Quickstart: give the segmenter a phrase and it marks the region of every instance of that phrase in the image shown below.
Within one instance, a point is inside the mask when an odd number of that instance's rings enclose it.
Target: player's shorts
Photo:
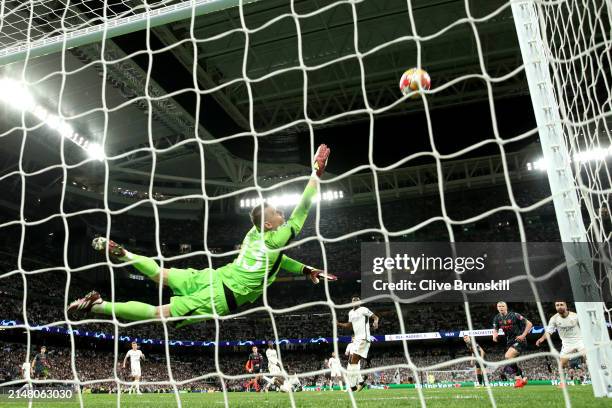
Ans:
[[[281,374],[281,370],[279,365],[275,364],[269,364],[268,367],[270,374],[275,375],[279,375]]]
[[[140,377],[141,375],[141,367],[139,366],[135,367],[131,367],[131,376],[134,377]]]
[[[331,376],[332,378],[341,377],[342,375],[341,371],[338,369],[332,369],[331,372]]]
[[[506,352],[509,348],[513,348],[519,353],[523,351],[525,347],[526,343],[515,340],[506,344]]]
[[[352,347],[351,352],[352,354],[356,354],[363,358],[367,358],[369,349],[371,344],[368,340],[362,339],[358,340],[356,339],[353,344],[353,349]]]
[[[39,379],[47,377],[49,373],[47,367],[41,366],[43,367],[35,367],[34,373],[34,377]]]
[[[585,351],[585,347],[582,341],[578,340],[580,341],[563,341],[561,350],[560,355],[563,356],[575,353],[583,353],[583,355]]]
[[[191,316],[206,315],[199,318],[188,319],[180,322],[177,327],[195,323],[209,318],[214,312],[220,315],[224,315],[229,314],[229,309],[225,294],[225,288],[218,274],[212,269],[197,270],[193,269],[181,269],[171,268],[168,274],[168,284],[176,296],[171,297],[170,302],[170,309],[172,317],[185,316]]]
[[[253,366],[252,373],[255,374],[259,374],[263,371],[262,370],[260,366],[255,366],[254,368]]]

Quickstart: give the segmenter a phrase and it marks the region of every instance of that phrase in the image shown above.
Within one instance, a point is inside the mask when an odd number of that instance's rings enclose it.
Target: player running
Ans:
[[[555,301],[555,307],[557,313],[551,317],[545,332],[536,342],[536,346],[540,346],[555,331],[557,331],[562,341],[562,348],[560,354],[560,360],[563,368],[567,368],[570,359],[568,355],[575,353],[585,354],[585,348],[582,337],[577,314],[574,312],[569,311],[566,301]]]
[[[139,387],[140,380],[142,375],[141,370],[140,360],[146,361],[144,354],[141,350],[139,350],[136,342],[131,342],[131,348],[126,354],[123,361],[122,367],[125,369],[126,367],[126,362],[129,357],[130,361],[130,373],[134,380],[128,391],[129,394],[133,394],[132,393],[135,388],[137,394],[140,395],[142,394]]]
[[[372,328],[376,330],[378,327],[379,318],[374,313],[364,306],[360,306],[360,297],[354,296],[351,302],[355,304],[349,315],[349,322],[345,323],[339,322],[336,324],[341,328],[352,328],[354,333],[354,342],[349,359],[347,369],[348,373],[347,378],[347,385],[354,391],[360,391],[364,388],[366,378],[359,375],[360,363],[362,359],[366,364],[370,345],[370,318],[372,318]]]
[[[335,352],[332,352],[331,356],[328,361],[328,366],[331,371],[329,383],[329,390],[333,390],[334,383],[338,384],[341,390],[343,389],[342,377],[341,368],[341,363],[339,358],[337,358]]]
[[[471,340],[469,335],[464,335],[463,337],[466,347],[471,355],[475,357],[478,356],[484,359],[485,353],[480,345],[474,341],[476,347],[475,351]],[[484,379],[483,370],[479,364],[475,361],[470,362],[475,368],[477,377],[477,381],[478,385],[484,385]]]
[[[255,378],[248,381],[246,385],[248,390],[249,392],[252,385],[258,393],[260,391],[259,380],[260,382],[263,363],[263,357],[256,346],[252,346],[252,352],[250,353],[245,367],[248,373],[256,374]]]
[[[34,378],[43,380],[47,378],[49,374],[50,365],[48,361],[46,351],[46,347],[42,346],[40,349],[40,353],[36,354],[31,363],[31,368],[34,373]]]
[[[493,331],[492,340],[498,343],[498,331],[501,327],[506,337],[506,346],[505,359],[511,359],[519,356],[526,342],[526,337],[533,326],[531,322],[518,313],[508,311],[507,303],[501,301],[496,304],[498,312],[493,321]],[[506,370],[514,374],[515,378],[515,388],[521,388],[527,384],[527,379],[522,376],[522,371],[516,362],[506,366]]]
[[[336,280],[335,276],[305,265],[284,255],[282,249],[300,233],[308,215],[312,203],[318,192],[318,178],[323,175],[330,152],[326,145],[320,145],[314,157],[313,172],[300,201],[286,222],[283,213],[267,203],[255,207],[250,213],[253,226],[243,240],[239,255],[233,262],[215,270],[208,268],[200,271],[193,269],[160,268],[155,260],[128,252],[125,248],[106,238],[96,238],[93,242],[94,249],[103,252],[108,250],[110,256],[122,262],[131,262],[134,267],[152,280],[170,288],[175,294],[167,305],[155,306],[135,301],[121,302],[104,302],[98,292],[92,291],[69,305],[68,311],[92,312],[107,315],[114,314],[121,319],[137,321],[165,317],[186,317],[177,325],[179,327],[210,318],[212,314],[227,315],[246,303],[252,303],[263,295],[265,281],[268,286],[274,282],[280,269],[293,273],[307,275],[315,285],[321,278]]]

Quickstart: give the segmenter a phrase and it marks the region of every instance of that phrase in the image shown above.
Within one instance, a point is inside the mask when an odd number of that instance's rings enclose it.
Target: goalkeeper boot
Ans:
[[[93,249],[99,252],[103,253],[108,248],[109,255],[113,258],[121,258],[127,256],[127,251],[120,245],[109,239],[109,240],[103,237],[97,237],[93,239],[92,244]]]
[[[68,312],[77,311],[89,313],[93,305],[102,303],[101,297],[99,293],[95,291],[91,291],[82,298],[78,299],[72,302],[68,307]]]

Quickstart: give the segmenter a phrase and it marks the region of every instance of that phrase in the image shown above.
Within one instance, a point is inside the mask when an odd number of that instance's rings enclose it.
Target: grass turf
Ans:
[[[562,390],[551,386],[528,386],[523,389],[517,389],[501,387],[492,389],[498,407],[533,407],[537,408],[565,406]],[[456,389],[431,389],[423,390],[426,405],[430,407],[475,408],[492,406],[486,390],[478,388],[458,388]],[[365,390],[354,396],[358,407],[379,407],[420,406],[419,393],[413,389],[399,390]],[[242,408],[277,407],[290,407],[291,403],[286,393],[227,393],[227,399],[230,407]],[[303,392],[294,394],[296,407],[328,407],[339,408],[352,406],[349,395],[340,391],[327,392]],[[142,395],[121,395],[120,406],[128,408],[155,408],[178,407],[174,394],[144,394]],[[590,386],[567,387],[572,407],[612,407],[612,400],[594,398]],[[179,394],[182,407],[224,407],[224,393],[197,394]],[[105,408],[117,407],[117,396],[105,394],[85,394],[82,399],[85,407]],[[75,408],[80,407],[78,397],[71,400],[38,400],[33,402],[32,407],[67,408]],[[10,400],[5,396],[0,396],[0,407],[15,408],[28,406],[27,401]]]

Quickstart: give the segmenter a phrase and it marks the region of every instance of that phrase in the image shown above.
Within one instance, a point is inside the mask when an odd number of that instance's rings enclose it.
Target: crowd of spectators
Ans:
[[[222,353],[216,359],[214,353],[170,353],[169,364],[165,352],[144,350],[146,360],[141,363],[143,375],[141,389],[146,392],[170,391],[173,383],[181,390],[219,390],[242,391],[249,379],[244,367],[249,350],[244,348],[238,352]],[[401,347],[383,348],[373,348],[371,352],[369,382],[382,384],[401,383],[430,383],[432,375],[436,382],[458,382],[475,380],[474,366],[471,361],[453,362],[456,358],[469,356],[467,352],[460,344],[442,346],[411,345],[407,356]],[[49,375],[46,379],[59,382],[77,380],[84,388],[99,392],[115,391],[118,385],[125,390],[129,385],[129,359],[125,369],[122,364],[128,346],[120,343],[118,353],[92,348],[78,349],[72,354],[70,348],[58,346],[48,346]],[[325,384],[324,360],[329,357],[330,351],[303,349],[295,351],[281,349],[281,359],[285,372],[298,375],[302,384],[308,386]],[[25,360],[30,361],[39,350],[32,348],[28,359],[25,344],[5,343],[0,351],[0,380],[7,381],[22,379],[19,369]],[[557,362],[550,357],[540,356],[522,361],[521,367],[526,377],[532,380],[553,380],[559,378]],[[503,368],[491,365],[487,370],[489,381],[506,380]],[[504,359],[501,351],[487,352],[486,360],[493,363]],[[585,377],[584,369],[578,368],[570,374],[577,379]],[[346,357],[342,354],[341,363],[346,367]],[[343,344],[338,345],[342,353]]]
[[[279,282],[272,286],[268,295],[269,305],[278,310],[272,315],[279,338],[331,337],[334,333],[332,310],[336,315],[336,320],[345,321],[348,310],[344,305],[350,301],[350,297],[358,288],[356,281],[345,291],[330,291],[334,303],[306,305],[311,302],[326,300],[326,294],[322,287],[303,282]],[[24,322],[26,317],[30,326],[52,324],[56,327],[67,327],[64,303],[92,289],[91,284],[84,280],[74,280],[70,282],[68,297],[65,296],[66,272],[45,272],[38,274],[22,276],[18,274],[2,279],[8,284],[2,287],[7,299],[0,304],[0,318]],[[413,333],[465,329],[469,327],[464,306],[458,303],[433,303],[401,304],[399,317],[393,303],[377,303],[367,305],[381,317],[379,334],[401,333],[400,319],[406,331]],[[262,309],[240,317],[219,321],[219,340],[258,340],[274,338],[271,313]],[[168,325],[168,337],[174,340],[212,340],[216,338],[216,325],[213,320],[203,323],[176,329],[172,324]],[[164,328],[161,323],[133,324],[127,327],[120,327],[120,334],[143,338],[165,339]],[[474,303],[469,305],[473,329],[486,329],[491,327],[492,318],[496,312],[494,304]],[[105,319],[109,323],[72,323],[72,329],[110,333],[114,331],[111,318],[97,315],[95,319]],[[513,309],[524,314],[537,326],[543,323],[534,303],[510,304]],[[157,305],[159,301],[155,288],[139,295],[138,299]],[[133,297],[128,290],[116,287],[115,298],[119,300],[127,300]],[[281,307],[304,306],[282,312],[278,311]],[[23,303],[24,293],[23,278],[27,285],[25,308]],[[551,305],[545,304],[545,313],[555,310]],[[105,297],[110,296],[110,291],[103,287],[101,291]],[[261,299],[253,307],[264,306]],[[340,329],[339,335],[349,335]],[[80,317],[70,316],[74,321]]]

